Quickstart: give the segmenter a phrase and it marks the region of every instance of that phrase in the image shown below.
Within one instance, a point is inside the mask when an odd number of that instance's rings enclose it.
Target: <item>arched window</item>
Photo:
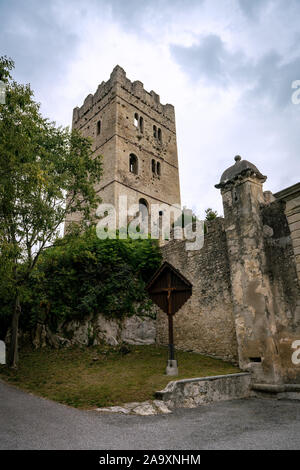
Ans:
[[[159,175],[160,177],[161,173],[161,166],[160,162],[157,162],[157,175]]]
[[[155,125],[153,125],[153,135],[156,139],[157,135],[157,129]]]
[[[139,215],[141,223],[140,226],[140,230],[142,233],[147,234],[149,230],[149,205],[147,201],[145,199],[141,198],[140,200],[139,198]]]
[[[139,124],[139,128],[141,133],[145,132],[144,131],[144,122],[143,117],[140,117]]]
[[[135,154],[130,154],[129,159],[129,171],[132,173],[137,175],[138,173],[138,160]]]
[[[101,131],[101,123],[100,119],[97,123],[97,135],[100,135]]]
[[[135,113],[134,116],[134,126],[137,127],[139,126],[139,117],[137,113]]]
[[[141,214],[143,220],[146,220],[144,219],[148,218],[148,214],[149,206],[147,201],[143,198],[139,199],[139,211]]]
[[[155,162],[155,161],[153,158],[151,163],[152,169],[152,173],[156,174],[155,173],[156,168],[154,167],[156,167]]]

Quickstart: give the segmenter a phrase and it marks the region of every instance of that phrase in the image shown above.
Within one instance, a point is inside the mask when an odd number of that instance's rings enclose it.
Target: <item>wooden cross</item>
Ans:
[[[180,308],[190,296],[192,293],[192,284],[178,272],[173,266],[166,262],[165,262],[153,277],[147,287],[147,289],[151,299],[161,308],[167,313],[168,317],[169,347],[169,360],[174,360],[174,344],[173,321],[173,316]],[[172,286],[172,277],[176,279],[176,285]],[[167,305],[162,301],[166,296]],[[166,284],[166,288],[162,286]],[[175,295],[181,293],[179,296]]]

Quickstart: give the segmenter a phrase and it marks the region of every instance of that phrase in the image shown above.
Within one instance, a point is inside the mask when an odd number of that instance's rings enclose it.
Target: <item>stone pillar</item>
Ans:
[[[252,370],[255,381],[274,383],[280,381],[280,375],[278,371],[280,367],[280,360],[275,339],[276,327],[274,314],[273,299],[268,277],[265,273],[266,264],[263,238],[263,227],[260,208],[266,202],[263,193],[263,184],[266,179],[253,164],[237,156],[235,164],[223,173],[220,183],[215,186],[221,190],[224,209],[225,227],[231,275],[231,283],[236,329],[240,367],[245,370]]]

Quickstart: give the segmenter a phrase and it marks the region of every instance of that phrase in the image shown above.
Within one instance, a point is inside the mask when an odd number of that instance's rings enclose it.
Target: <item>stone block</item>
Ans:
[[[251,379],[251,374],[247,373],[239,373],[235,374],[191,379],[186,379],[170,382],[165,389],[156,393],[156,397],[165,402],[169,407],[178,408],[194,408],[202,404],[214,402],[249,397],[251,393],[250,387]]]
[[[294,214],[292,215],[288,215],[287,217],[289,225],[290,225],[296,222],[300,221],[300,210],[299,213]]]
[[[298,221],[297,221],[293,223],[289,224],[290,230],[292,232],[294,232],[298,230],[299,232],[300,228],[300,220]]]

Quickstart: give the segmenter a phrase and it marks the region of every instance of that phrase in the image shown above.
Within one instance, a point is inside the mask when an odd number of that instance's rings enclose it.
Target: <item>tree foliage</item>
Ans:
[[[84,228],[90,223],[94,211],[100,200],[94,188],[102,174],[101,158],[92,155],[91,142],[74,131],[70,132],[68,128],[57,127],[54,123],[42,117],[39,104],[34,101],[32,91],[29,85],[17,84],[10,75],[14,65],[13,60],[0,56],[0,72],[2,79],[6,84],[6,103],[0,105],[0,251],[2,272],[7,278],[5,282],[11,287],[15,300],[12,325],[13,333],[9,361],[12,366],[16,366],[16,361],[18,317],[21,310],[22,289],[33,271],[40,255],[45,247],[58,236],[61,225],[68,213],[77,212],[81,215],[81,224]]]
[[[82,320],[86,315],[101,313],[109,318],[121,318],[128,315],[141,313],[151,315],[150,303],[145,291],[145,284],[160,265],[161,257],[157,241],[149,240],[113,239],[99,240],[93,227],[86,232],[76,237],[69,237],[68,241],[60,240],[43,252],[32,275],[26,284],[23,294],[23,312],[21,324],[22,329],[32,328],[39,322],[48,324],[54,331],[59,323],[73,319]],[[5,298],[0,298],[3,313],[5,313]]]
[[[206,216],[205,220],[208,221],[210,221],[215,219],[219,216],[218,215],[217,211],[215,211],[211,208],[207,208],[205,211]]]

